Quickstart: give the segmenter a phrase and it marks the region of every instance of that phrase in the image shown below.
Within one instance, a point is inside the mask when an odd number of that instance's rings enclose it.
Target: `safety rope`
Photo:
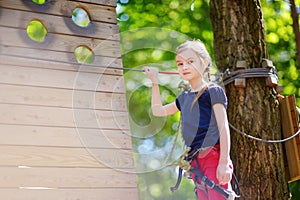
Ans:
[[[186,148],[186,149],[178,159],[177,162],[169,164],[168,166],[178,166],[183,170],[189,171],[191,168],[190,162],[185,159],[188,157],[188,154],[191,148],[189,147]]]
[[[233,72],[232,73],[229,69],[225,70],[225,72],[220,74],[219,77],[223,77],[218,81],[220,82],[221,80],[223,84],[226,85],[234,81],[235,79],[240,78],[249,78],[262,77],[277,76],[277,72],[275,67],[272,67],[268,68],[254,68],[240,69]],[[255,137],[243,132],[235,127],[231,124],[229,122],[229,126],[235,131],[249,138],[259,141],[269,143],[280,143],[285,142],[294,138],[300,133],[300,129],[291,136],[287,138],[278,140],[269,140]]]
[[[143,69],[128,68],[124,67],[117,67],[109,66],[105,68],[111,69],[122,70],[129,71],[144,72],[146,71]],[[178,72],[176,71],[159,71],[160,74],[176,75],[178,75]]]
[[[278,140],[270,140],[258,138],[250,135],[246,133],[241,131],[235,127],[231,124],[229,122],[229,126],[235,131],[247,137],[261,142],[270,143],[280,143],[285,142],[294,138],[298,135],[299,135],[300,131],[300,129],[291,136],[287,138]]]

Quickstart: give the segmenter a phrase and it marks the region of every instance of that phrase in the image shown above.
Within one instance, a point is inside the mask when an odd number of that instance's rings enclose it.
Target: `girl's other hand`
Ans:
[[[218,180],[220,185],[224,185],[230,182],[232,177],[233,169],[232,164],[230,163],[219,163],[217,170],[217,178]]]
[[[159,70],[157,68],[153,67],[144,67],[144,70],[149,79],[153,82],[151,83],[156,83],[157,85],[158,81],[158,76]]]

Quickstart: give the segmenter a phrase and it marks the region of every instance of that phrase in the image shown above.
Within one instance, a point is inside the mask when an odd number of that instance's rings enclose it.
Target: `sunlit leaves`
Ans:
[[[300,80],[299,77],[299,72],[295,65],[291,66],[288,73],[291,80]]]
[[[89,16],[87,12],[87,11],[82,8],[75,8],[72,13],[72,21],[77,25],[81,27],[87,27],[89,25],[91,21]]]
[[[43,24],[43,23],[37,20],[31,20],[28,25],[26,30],[27,32],[27,34],[31,40],[38,42],[43,42],[47,34],[47,30]]]
[[[40,5],[45,4],[47,0],[32,0],[33,2]]]
[[[269,43],[273,43],[274,44],[278,43],[279,39],[279,38],[278,34],[271,32],[273,33],[269,33],[266,37],[266,38]]]
[[[277,69],[279,78],[279,84],[283,86],[284,89],[283,92],[284,95],[296,94],[297,100],[297,105],[300,106],[300,96],[298,95],[300,92],[300,84],[299,67],[297,68],[296,59],[296,54],[295,37],[292,26],[292,20],[288,1],[262,1],[263,5],[263,11],[265,23],[264,24],[266,28],[266,38],[268,45],[268,51],[271,59],[275,65]],[[300,5],[300,1],[296,0],[296,5]]]
[[[92,50],[85,46],[79,46],[75,49],[74,54],[74,55],[78,63],[87,64],[88,64],[92,63],[94,59],[94,55],[92,51]]]

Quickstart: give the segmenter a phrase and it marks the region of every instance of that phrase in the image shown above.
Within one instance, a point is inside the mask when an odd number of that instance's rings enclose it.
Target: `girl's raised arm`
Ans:
[[[165,116],[173,114],[179,111],[178,110],[178,109],[175,103],[175,102],[168,104],[163,106],[162,103],[160,96],[160,93],[158,83],[158,74],[159,72],[157,68],[149,67],[145,67],[144,70],[148,77],[152,82],[152,98],[151,102],[152,106],[152,111],[154,116]]]

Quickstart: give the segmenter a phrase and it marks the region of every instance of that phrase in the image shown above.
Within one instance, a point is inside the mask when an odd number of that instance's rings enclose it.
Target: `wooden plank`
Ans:
[[[283,135],[285,138],[290,136],[295,133],[292,114],[291,110],[292,111],[295,104],[291,103],[291,102],[295,100],[295,96],[291,95],[282,99],[280,103],[281,109],[281,117],[282,123]],[[296,141],[295,138],[286,142],[285,141],[285,146],[287,158],[290,177],[290,179],[291,179],[300,175],[300,165],[299,158]]]
[[[115,7],[116,5],[116,1],[114,0],[71,0],[73,1],[84,2],[88,3],[92,3],[102,5],[112,6]]]
[[[70,35],[90,37],[98,39],[105,39],[109,38],[112,40],[120,40],[119,33],[119,27],[115,24],[110,24],[99,22],[94,22],[87,28],[82,28],[73,23],[72,19],[69,17],[56,16],[37,13],[30,11],[23,11],[7,9],[3,8],[1,11],[2,16],[6,16],[1,18],[0,19],[0,26],[4,26],[14,28],[27,29],[28,24],[31,20],[36,19],[42,22],[45,26],[49,34],[50,33],[65,34]],[[100,13],[103,10],[99,10]]]
[[[0,146],[0,166],[18,166],[41,167],[71,167],[94,168],[105,167],[114,168],[134,168],[133,154],[131,149],[111,149],[89,148],[77,148],[55,147],[31,146],[8,146]]]
[[[294,177],[290,180],[287,182],[289,183],[300,180],[300,176],[296,176],[298,177]]]
[[[113,111],[95,110],[76,109],[58,108],[20,105],[0,104],[1,115],[0,116],[0,123],[3,124],[30,125],[45,126],[64,127],[68,127],[91,128],[110,129],[114,129],[129,130],[128,113],[126,112]]]
[[[296,106],[296,99],[295,95],[291,95],[293,96],[288,97],[289,103],[291,109],[291,113],[293,128],[293,133],[296,133],[299,129],[299,119],[298,112]],[[297,148],[295,151],[296,151],[296,155],[298,152],[298,163],[296,159],[296,163],[297,163],[299,170],[300,168],[300,135],[296,136],[298,137],[295,137]],[[298,178],[299,180],[300,174],[300,169],[296,177],[295,175],[293,178],[294,179]]]
[[[0,167],[0,187],[8,188],[11,187],[38,187],[61,188],[78,188],[76,189],[85,188],[116,188],[120,187],[131,188],[136,187],[136,178],[135,174],[130,172],[113,169],[89,168],[28,168],[6,167]]]
[[[77,91],[66,89],[47,88],[15,85],[0,84],[0,91],[6,91],[4,92],[0,92],[0,103],[9,104],[15,104],[43,106],[47,106],[51,107],[91,109],[104,110],[127,111],[126,104],[126,98],[125,93],[111,93],[101,92],[81,91]]]
[[[19,10],[29,11],[46,14],[47,14],[70,17],[72,16],[72,10],[77,7],[81,7],[85,8],[88,12],[92,21],[106,22],[114,24],[117,24],[115,8],[110,6],[98,5],[73,1],[60,0],[58,1],[50,1],[46,4],[42,6],[37,5],[31,1],[19,0],[10,1],[12,0],[6,0],[1,2],[1,7]]]
[[[123,77],[118,76],[93,74],[95,73],[75,72],[64,71],[45,69],[22,67],[11,66],[5,65],[1,65],[0,72],[0,83],[42,87],[59,88],[75,90],[81,90],[92,91],[96,92],[99,91],[103,92],[124,93],[125,90]]]
[[[110,149],[114,148],[121,149],[132,149],[130,131],[122,130],[104,130],[98,129],[76,128],[47,127],[32,126],[14,125],[10,125],[0,124],[0,145],[5,146],[3,145],[34,146],[61,147],[98,148],[103,148]]]
[[[122,71],[118,69],[110,69],[110,67],[115,68],[122,68],[122,62],[121,58],[116,58],[99,56],[95,56],[94,60],[92,64],[86,65],[80,64],[76,61],[73,53],[59,52],[52,51],[40,49],[34,49],[18,47],[0,45],[0,52],[1,50],[0,59],[0,63],[4,64],[13,65],[23,66],[44,68],[51,69],[57,69],[73,71],[100,73],[110,74],[117,75],[123,75]]]
[[[40,199],[47,200],[87,200],[105,200],[109,199],[116,200],[127,200],[138,199],[137,189],[133,188],[115,188],[79,189],[21,189],[0,189],[0,193],[2,198],[6,200],[42,200]]]
[[[41,42],[37,42],[33,41],[28,37],[25,29],[18,29],[6,27],[0,27],[0,32],[2,35],[6,35],[5,40],[1,41],[2,45],[6,45],[22,47],[51,50],[54,51],[71,52],[73,53],[76,48],[81,45],[87,46],[93,51],[94,55],[113,57],[120,57],[120,50],[119,41],[105,40],[89,38],[75,36],[55,34],[51,33],[48,33],[45,39],[45,41]]]
[[[296,140],[298,150],[298,154],[300,158],[300,134],[299,136],[295,138]],[[299,161],[299,166],[300,164],[300,159]],[[300,127],[299,126],[299,128],[300,128]]]

